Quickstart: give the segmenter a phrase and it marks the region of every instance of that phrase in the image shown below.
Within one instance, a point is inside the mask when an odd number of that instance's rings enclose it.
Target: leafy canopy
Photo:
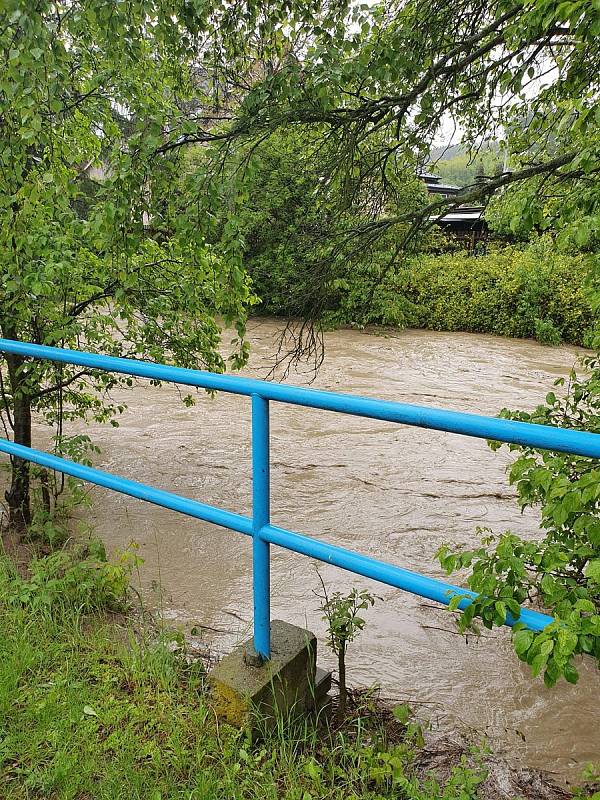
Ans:
[[[237,325],[230,357],[233,367],[245,363],[244,321],[252,296],[239,259],[236,240],[223,238],[218,252],[206,244],[211,219],[204,206],[194,205],[173,217],[170,200],[180,167],[181,152],[160,149],[171,134],[179,136],[198,92],[192,83],[193,61],[201,56],[204,34],[211,29],[206,14],[185,2],[157,0],[68,0],[29,2],[6,0],[0,8],[0,241],[0,333],[5,337],[45,344],[89,349],[116,355],[176,361],[179,365],[224,370],[226,362],[221,350],[220,322]],[[106,392],[122,378],[7,355],[0,382],[5,431],[22,444],[31,444],[31,412],[38,411],[57,426],[57,449],[63,448],[63,419],[90,413],[102,421],[122,409],[109,402]],[[12,523],[29,524],[28,467],[17,460],[12,463],[12,484],[7,496]]]
[[[183,365],[224,369],[218,318],[238,326],[230,357],[234,367],[245,362],[244,319],[252,297],[233,242],[223,238],[218,252],[205,243],[210,219],[199,205],[173,217],[169,215],[170,199],[181,158],[179,151],[159,153],[168,133],[183,125],[190,98],[199,95],[190,78],[192,61],[199,54],[201,14],[195,19],[186,3],[145,0],[123,3],[90,0],[28,3],[6,0],[0,12],[0,118],[0,283],[2,294],[0,329],[3,336],[52,345],[81,347],[126,356],[174,360]],[[102,420],[113,411],[91,388],[108,390],[118,378],[40,362],[23,364],[11,359],[3,397],[8,424],[17,395],[54,421],[67,403],[71,414],[92,412]]]
[[[255,146],[246,158],[234,149],[220,175],[223,197],[218,207],[219,229],[227,232],[233,217],[244,246],[244,265],[262,302],[261,310],[283,316],[304,318],[316,315],[332,321],[338,317],[363,323],[376,320],[391,323],[399,321],[392,304],[377,296],[372,310],[364,307],[353,295],[354,287],[363,286],[367,295],[371,278],[383,273],[391,261],[398,261],[397,233],[380,236],[367,246],[360,240],[356,245],[344,239],[346,232],[358,228],[376,214],[396,213],[400,209],[420,209],[427,200],[424,186],[414,173],[389,168],[384,188],[373,183],[350,197],[334,186],[324,187],[329,156],[318,131],[306,126],[295,126],[289,130],[275,132]],[[190,180],[199,182],[209,167],[210,156],[204,147],[190,159]],[[410,250],[422,248],[432,237],[420,235],[414,239]],[[182,198],[189,198],[190,188],[186,180]]]
[[[231,136],[250,145],[271,132],[299,123],[316,127],[337,159],[330,161],[330,180],[351,189],[369,184],[374,174],[383,175],[393,162],[413,168],[424,161],[443,127],[453,122],[462,129],[464,142],[472,146],[495,137],[504,147],[510,171],[467,189],[456,200],[437,199],[415,216],[414,210],[380,219],[377,226],[365,226],[364,236],[371,236],[392,225],[439,213],[451,203],[484,200],[499,188],[541,176],[558,183],[570,199],[549,217],[559,227],[589,228],[589,242],[598,234],[598,193],[599,139],[600,11],[595,0],[538,0],[530,5],[501,0],[493,2],[406,0],[377,4],[322,3],[308,22],[299,12],[293,25],[284,25],[268,4],[265,11],[269,21],[258,38],[249,35],[230,64],[221,63],[223,77],[235,83],[235,73],[262,59],[268,66],[238,94],[239,104],[232,113]],[[540,188],[532,183],[530,195]],[[299,11],[303,4],[290,4]],[[365,159],[365,152],[378,154]]]

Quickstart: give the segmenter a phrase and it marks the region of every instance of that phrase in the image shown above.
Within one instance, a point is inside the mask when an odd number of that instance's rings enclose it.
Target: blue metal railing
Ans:
[[[591,457],[600,459],[600,435],[446,410],[379,400],[158,364],[0,339],[0,351],[107,371],[252,397],[252,450],[253,512],[251,518],[86,466],[0,438],[0,451],[8,454],[104,487],[244,534],[252,537],[253,563],[254,648],[264,658],[270,657],[270,544],[276,545],[446,605],[454,595],[461,595],[460,608],[465,608],[476,595],[470,591],[270,524],[269,433],[269,400],[499,441]],[[529,609],[522,609],[518,620],[533,630],[540,630],[553,621],[552,617]],[[518,619],[508,616],[505,624],[513,625]]]

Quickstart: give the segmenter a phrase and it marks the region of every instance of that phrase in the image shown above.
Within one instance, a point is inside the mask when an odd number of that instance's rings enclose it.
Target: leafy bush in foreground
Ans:
[[[7,602],[21,606],[30,610],[43,609],[50,611],[60,611],[71,608],[87,612],[106,609],[117,610],[125,606],[132,572],[140,561],[132,548],[125,550],[114,564],[107,560],[105,549],[101,541],[93,539],[87,544],[57,551],[47,556],[33,558],[29,564],[27,577],[14,576],[5,593]]]
[[[572,683],[578,682],[578,673],[572,659],[580,653],[594,657],[600,669],[600,468],[596,459],[511,445],[510,449],[520,453],[509,472],[510,483],[516,485],[520,506],[540,507],[543,537],[527,541],[509,532],[484,538],[481,547],[473,551],[455,552],[444,546],[438,554],[443,567],[449,572],[462,568],[470,568],[468,587],[482,594],[460,614],[460,626],[466,630],[478,616],[486,627],[504,624],[508,612],[518,617],[520,604],[527,602],[548,610],[556,621],[537,634],[518,624],[513,628],[513,642],[517,657],[531,665],[533,676],[543,673],[546,685],[552,685],[561,677]],[[600,433],[600,355],[582,362],[588,372],[581,379],[572,371],[567,383],[565,396],[559,399],[554,392],[549,392],[544,403],[530,413],[503,411],[503,416],[523,421]],[[554,384],[561,386],[566,380],[560,377]]]

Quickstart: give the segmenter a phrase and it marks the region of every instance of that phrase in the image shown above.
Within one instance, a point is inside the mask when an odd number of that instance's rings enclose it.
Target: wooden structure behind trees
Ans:
[[[441,216],[437,215],[433,218],[438,226],[443,229],[445,233],[462,244],[469,250],[474,250],[479,243],[487,240],[489,233],[489,228],[483,216],[484,209],[483,205],[462,205]],[[435,174],[422,171],[419,176],[424,183],[428,193],[434,197],[449,198],[457,198],[462,190],[459,186],[441,183],[441,177]]]

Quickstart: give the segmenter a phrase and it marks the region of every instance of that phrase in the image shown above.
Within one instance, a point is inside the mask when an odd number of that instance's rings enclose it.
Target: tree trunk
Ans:
[[[11,485],[5,496],[9,509],[9,525],[19,531],[25,530],[31,522],[30,491],[30,475],[29,462],[22,459],[12,457],[11,462]],[[13,399],[13,438],[15,443],[31,447],[31,399],[24,389],[21,368],[24,358],[11,354],[6,354],[10,382]]]
[[[342,645],[339,650],[338,655],[339,690],[338,718],[341,722],[345,718],[347,702],[346,676],[345,653],[345,646]]]

